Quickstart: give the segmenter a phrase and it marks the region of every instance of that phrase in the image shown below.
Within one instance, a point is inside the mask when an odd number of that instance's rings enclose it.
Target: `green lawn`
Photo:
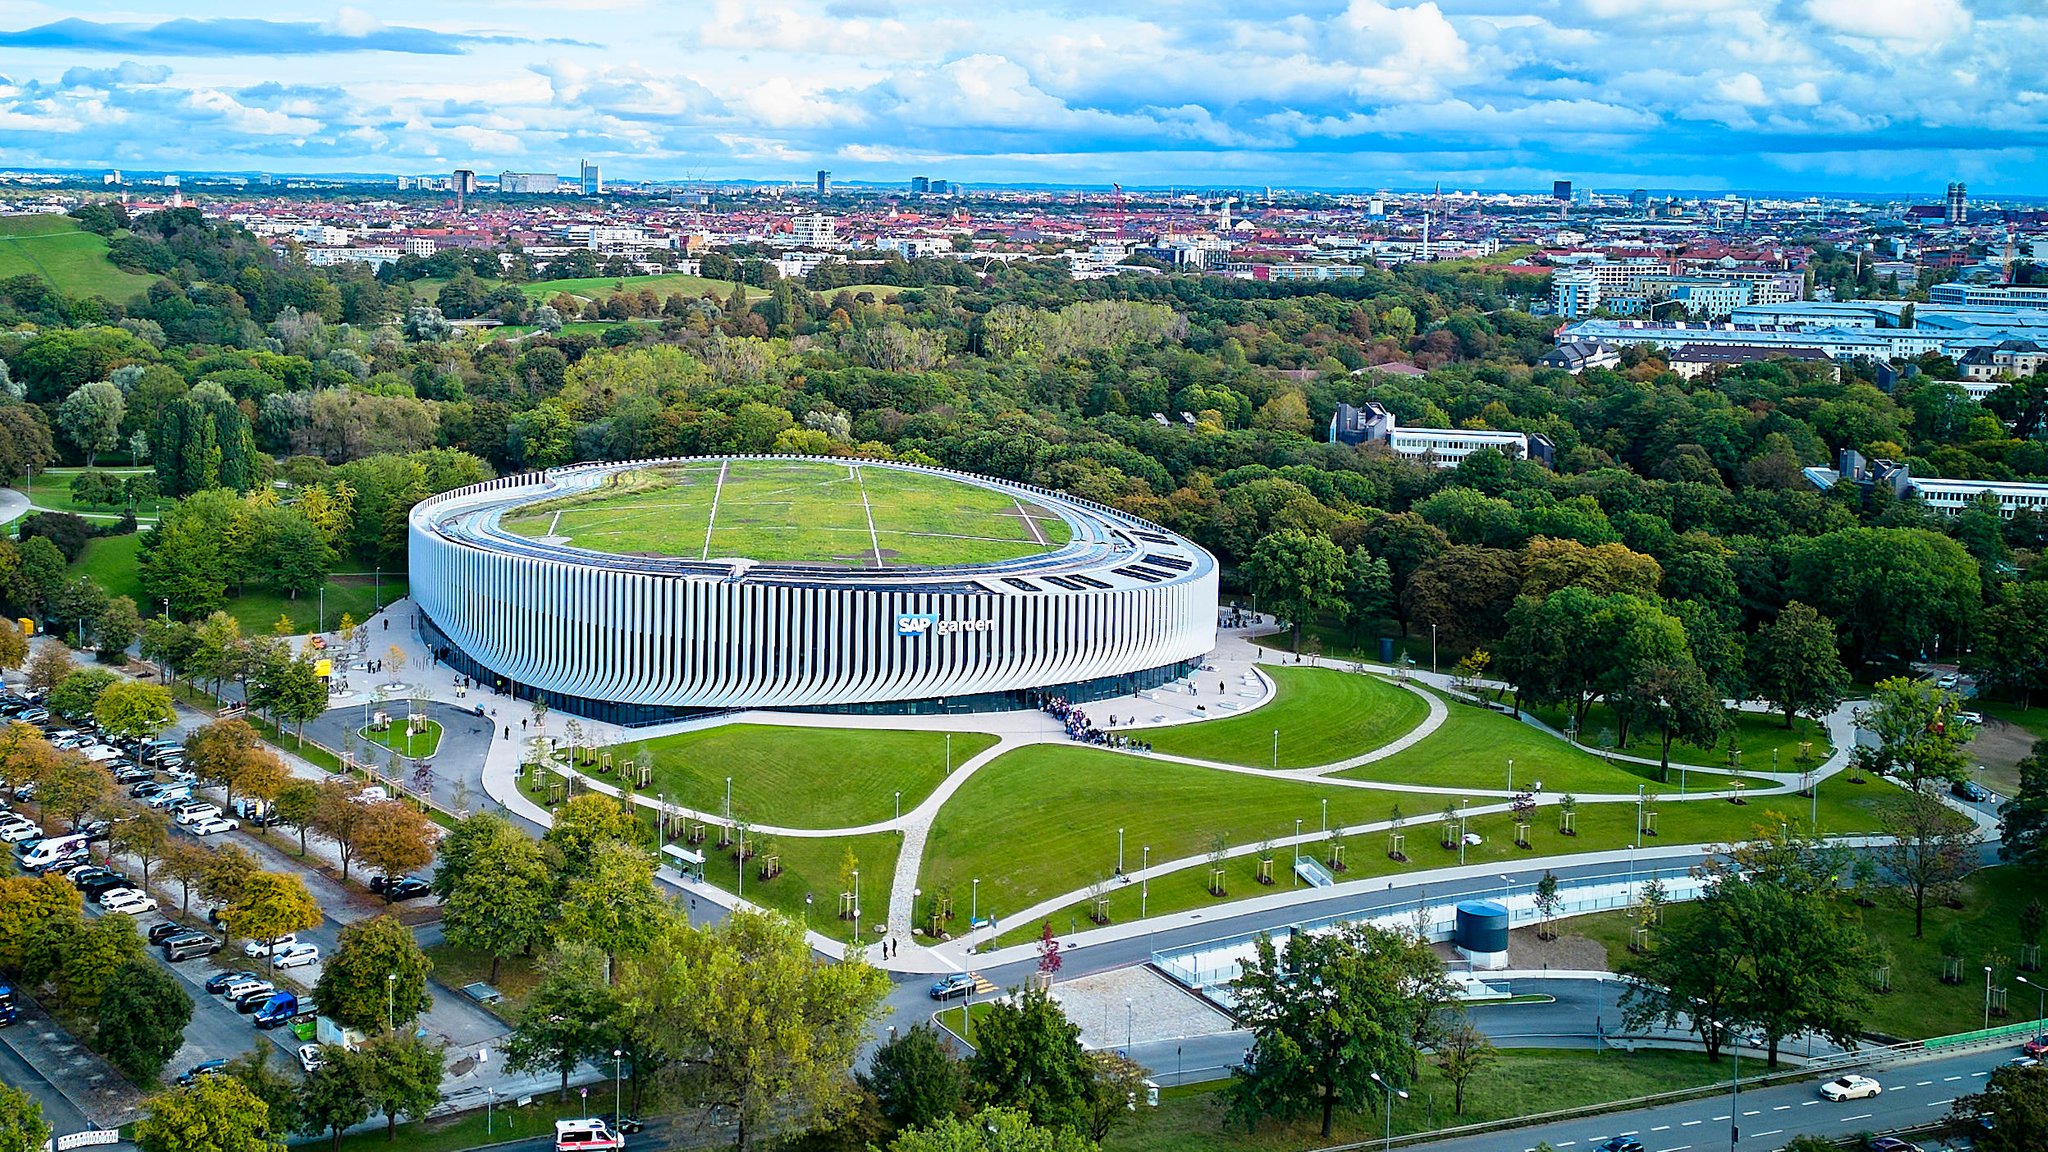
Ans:
[[[767,838],[755,859],[748,861],[744,884],[739,885],[739,866],[729,850],[717,850],[714,835],[698,848],[706,852],[706,881],[726,891],[740,891],[746,900],[768,907],[841,942],[851,939],[853,924],[837,918],[841,891],[841,867],[849,847],[854,852],[860,874],[861,941],[872,946],[882,938],[873,929],[887,920],[889,891],[901,845],[899,833],[881,833],[855,837],[813,838]],[[778,855],[783,872],[767,882],[758,878],[762,855]],[[966,922],[964,905],[959,920]]]
[[[1976,700],[1971,702],[1970,707],[1989,717],[1995,717],[2026,730],[2035,740],[2048,740],[2048,701],[2035,702],[2031,707],[2024,709],[2015,704],[2002,701]]]
[[[1697,1053],[1650,1051],[1627,1053],[1510,1048],[1468,1080],[1464,1114],[1453,1114],[1453,1089],[1427,1060],[1408,1100],[1396,1100],[1391,1125],[1396,1136],[1711,1085],[1725,1080],[1727,1063],[1713,1064]],[[1217,1086],[1206,1085],[1164,1090],[1158,1109],[1140,1108],[1137,1117],[1113,1130],[1102,1143],[1103,1152],[1288,1152],[1337,1144],[1372,1146],[1385,1131],[1386,1115],[1376,1105],[1358,1113],[1340,1111],[1332,1138],[1321,1138],[1318,1118],[1296,1122],[1267,1120],[1249,1132],[1224,1125],[1225,1104]],[[1153,1069],[1153,1080],[1171,1083],[1172,1067]],[[1503,1135],[1499,1147],[1521,1149],[1527,1144]]]
[[[543,302],[562,292],[589,299],[601,299],[616,294],[620,289],[634,293],[645,288],[664,298],[678,294],[697,297],[710,290],[722,301],[730,298],[735,283],[676,273],[650,276],[572,278],[531,282],[519,285],[522,291],[538,302]],[[767,291],[749,286],[746,295],[751,299],[765,298]]]
[[[1562,835],[1560,813],[1554,805],[1538,809],[1531,824],[1528,849],[1516,845],[1513,815],[1501,813],[1467,817],[1463,827],[1483,841],[1464,850],[1466,864],[1523,865],[1547,857],[1624,849],[1636,841],[1636,804],[1624,802],[1580,805],[1574,817],[1575,836]],[[1331,821],[1337,825],[1387,821],[1397,801],[1404,816],[1405,863],[1389,858],[1390,835],[1383,831],[1346,837],[1342,881],[1453,866],[1462,860],[1457,848],[1443,848],[1445,798],[1368,792],[1361,811],[1331,800]],[[1817,808],[1809,798],[1783,795],[1737,805],[1725,800],[1681,801],[1669,790],[1650,798],[1645,812],[1655,812],[1655,837],[1642,837],[1642,843],[1718,845],[1775,831],[1781,820],[1805,829]],[[1219,898],[1208,892],[1208,867],[1202,863],[1153,880],[1141,901],[1141,885],[1110,885],[1109,916],[1116,922],[1218,905],[1262,894],[1255,860],[1248,856],[1226,861],[1226,897]],[[1897,790],[1883,780],[1857,785],[1837,776],[1822,784],[1816,814],[1825,835],[1876,829],[1879,802]],[[1051,891],[1075,891],[1095,878],[1068,865],[1059,852],[1069,841],[1091,845],[1108,836],[1113,861],[1116,820],[1130,816],[1128,809],[1110,809],[1095,820],[1093,829],[1066,832],[1052,852],[1042,854],[1027,842],[1010,849],[1020,854],[1004,884],[1021,884],[1015,873],[1044,871],[1060,878]],[[1049,916],[1056,931],[1075,931],[1090,911],[1085,898]],[[1041,922],[1002,923],[998,942],[1006,946],[1036,939]],[[1279,885],[1292,885],[1293,849],[1276,847],[1274,874]],[[931,842],[936,845],[947,818],[996,765],[989,766],[942,813]],[[1323,842],[1302,848],[1329,863],[1331,847]],[[1049,892],[1035,891],[1030,899],[1005,901],[1012,908],[1044,898]],[[989,909],[989,881],[984,880],[982,908]],[[1282,785],[1233,776],[1268,789]],[[1691,864],[1687,861],[1660,866],[1676,872]],[[1317,827],[1312,814],[1303,831]],[[1050,791],[1040,771],[1040,789]],[[1278,834],[1292,832],[1291,820]]]
[[[504,996],[503,1002],[484,1009],[508,1021],[516,1021],[526,1000],[538,983],[539,975],[535,960],[516,955],[503,958],[496,979],[492,980],[492,957],[467,949],[459,948],[444,941],[424,950],[434,965],[433,974],[436,979],[459,995],[462,987],[474,982],[488,982]]]
[[[39,508],[73,513],[93,520],[106,521],[118,520],[126,509],[122,507],[88,506],[79,504],[72,499],[70,488],[71,481],[79,473],[88,470],[80,468],[52,468],[37,475],[29,487],[16,489],[29,497],[32,504]],[[155,518],[162,502],[136,507],[137,518],[146,524]],[[125,467],[103,467],[91,470],[118,476],[145,473],[150,470]]]
[[[505,529],[529,537],[561,536],[577,547],[622,554],[656,554],[696,558],[745,557],[764,562],[803,562],[855,567],[952,565],[994,562],[1038,554],[1068,542],[1068,527],[1050,511],[994,491],[932,475],[895,469],[794,460],[753,460],[728,465],[704,464],[625,471],[594,492],[535,503],[503,518]]]
[[[430,756],[434,754],[442,734],[442,727],[437,721],[427,720],[425,731],[415,734],[408,734],[408,725],[403,716],[395,716],[388,729],[377,731],[367,728],[360,729],[357,734],[361,738],[410,758]]]
[[[99,235],[82,230],[76,221],[66,216],[39,215],[0,218],[0,278],[28,275],[39,276],[69,296],[101,296],[120,303],[143,294],[158,278],[124,271],[107,261],[108,242]]]
[[[294,635],[336,628],[344,611],[360,622],[373,615],[379,603],[386,605],[406,595],[407,586],[404,577],[387,574],[380,581],[372,576],[345,575],[331,578],[326,588],[324,617],[319,593],[293,599],[267,589],[251,588],[239,596],[232,592],[223,609],[239,621],[245,634],[271,631],[280,614],[290,617]],[[138,565],[140,534],[91,539],[71,572],[91,576],[111,596],[130,596],[145,616],[161,611],[161,605],[149,597],[140,584]]]
[[[613,747],[615,763],[631,761],[644,746],[654,758],[653,782],[642,793],[662,794],[689,807],[716,814],[725,812],[725,779],[731,776],[733,813],[764,823],[790,827],[839,828],[893,819],[899,789],[905,811],[922,801],[945,778],[948,737],[945,733],[913,730],[862,730],[750,724],[731,724]],[[949,739],[954,767],[996,743],[995,737],[979,733],[953,733]]]
[[[986,1000],[967,1005],[958,1005],[940,1010],[935,1014],[938,1024],[970,1044],[973,1040],[973,1024],[993,1010],[993,1004]]]
[[[1118,828],[1124,829],[1124,867],[1136,871],[1150,846],[1152,860],[1168,860],[1205,853],[1219,832],[1234,846],[1293,834],[1297,817],[1304,832],[1318,829],[1325,798],[1332,827],[1386,819],[1396,800],[1412,808],[1418,799],[1364,789],[1328,787],[1152,760],[1070,745],[1033,745],[1007,753],[977,772],[940,812],[930,833],[921,880],[927,891],[948,882],[959,892],[980,877],[979,907],[983,914],[1014,910],[1109,877],[1117,866]],[[1250,895],[1253,864],[1239,859],[1230,866],[1244,875],[1233,881],[1233,895]],[[1137,914],[1137,886],[1113,884],[1118,900]],[[1199,867],[1183,872],[1190,887],[1200,889]],[[1152,884],[1154,911],[1164,882]],[[1275,873],[1282,885],[1291,877]]]
[[[1782,715],[1731,711],[1732,729],[1741,754],[1740,765],[1750,771],[1797,772],[1808,766],[1801,762],[1802,745],[1806,745],[1811,765],[1825,761],[1832,751],[1824,726],[1804,717],[1796,717],[1792,729],[1785,728]],[[1584,728],[1579,734],[1581,743],[1596,748],[1618,735],[1619,727],[1604,701],[1589,706]],[[1674,742],[1671,753],[1673,760],[1720,768],[1728,763],[1727,735],[1712,749],[1681,742]],[[1632,731],[1630,744],[1614,750],[1652,759],[1660,757],[1661,739],[1657,734]],[[1562,732],[1570,718],[1566,708],[1546,708],[1527,711]]]
[[[1963,908],[1929,907],[1924,937],[1914,938],[1912,908],[1895,898],[1881,893],[1876,907],[1860,910],[1868,936],[1892,950],[1891,992],[1873,996],[1866,1029],[1907,1040],[1972,1031],[1983,1026],[1985,1001],[1982,956],[1995,952],[2010,958],[2018,954],[2017,920],[2019,911],[2040,893],[2015,866],[2002,866],[1981,870],[1963,884]],[[1618,967],[1628,958],[1629,923],[1622,911],[1575,918],[1565,922],[1562,930],[1598,940],[1608,947],[1611,965]],[[1940,940],[1951,924],[1961,924],[1968,940],[1965,969],[1970,975],[1959,985],[1942,984]],[[1994,978],[2009,990],[2009,1014],[2002,1022],[2015,1022],[2033,1018],[2039,1002],[2032,988],[2012,981],[2010,960]],[[1667,913],[1678,922],[1695,913],[1692,906],[1680,904]]]
[[[1516,788],[1529,788],[1540,782],[1547,793],[1633,793],[1640,784],[1658,784],[1656,766],[1604,760],[1502,713],[1453,701],[1448,704],[1450,716],[1439,730],[1396,755],[1337,773],[1344,778],[1505,791],[1509,785],[1509,762],[1513,761],[1513,783]],[[1727,786],[1728,776],[1686,771],[1683,784],[1687,792]],[[1667,789],[1677,792],[1682,781],[1675,766]]]
[[[1277,699],[1249,713],[1139,733],[1158,751],[1256,767],[1273,767],[1276,730],[1279,768],[1309,767],[1338,761],[1387,744],[1420,724],[1428,714],[1427,702],[1409,690],[1376,677],[1328,669],[1288,666],[1266,668],[1278,687]],[[1196,680],[1206,694],[1214,684]]]
[[[856,284],[819,293],[829,302],[840,292],[850,292],[857,296],[862,293],[867,293],[879,300],[890,300],[907,290],[900,286],[880,284]]]

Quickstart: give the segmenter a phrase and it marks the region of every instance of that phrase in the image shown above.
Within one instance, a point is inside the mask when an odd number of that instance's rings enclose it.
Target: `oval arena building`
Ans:
[[[891,713],[984,711],[1034,706],[1050,696],[1079,701],[1123,695],[1185,676],[1215,647],[1218,602],[1217,563],[1203,548],[1139,517],[1045,489],[930,467],[839,458],[775,456],[674,459],[583,465],[503,478],[424,499],[409,516],[410,582],[424,637],[447,664],[483,684],[592,718],[624,724],[655,722],[712,710],[773,709]]]

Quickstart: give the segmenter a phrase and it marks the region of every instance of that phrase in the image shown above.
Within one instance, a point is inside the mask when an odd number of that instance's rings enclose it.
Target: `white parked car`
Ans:
[[[320,951],[316,944],[303,943],[293,945],[279,952],[273,959],[274,966],[279,969],[286,969],[319,963]]]
[[[19,844],[40,837],[41,831],[36,824],[30,821],[17,821],[0,828],[0,841]]]
[[[1858,1075],[1848,1075],[1823,1084],[1819,1093],[1829,1101],[1844,1101],[1874,1097],[1882,1093],[1882,1086],[1873,1079]]]
[[[386,789],[381,785],[370,785],[361,789],[351,797],[355,802],[365,804],[377,803],[389,799],[389,795]]]
[[[116,889],[103,896],[100,902],[102,909],[110,913],[125,913],[131,915],[136,915],[157,910],[158,905],[155,899],[135,889]]]
[[[228,983],[223,989],[221,994],[226,999],[231,1001],[253,993],[274,991],[274,986],[271,982],[254,977],[246,977]]]
[[[275,954],[279,954],[298,943],[295,934],[288,934],[268,943],[258,940],[251,940],[245,943],[244,950],[245,957],[260,958]]]
[[[302,1069],[309,1074],[318,1070],[324,1066],[324,1061],[320,1053],[320,1044],[308,1043],[300,1046],[297,1050],[297,1056]]]
[[[221,815],[221,809],[210,803],[202,801],[185,801],[172,808],[174,821],[181,825],[189,825],[204,819]]]
[[[239,828],[239,821],[215,815],[202,818],[188,826],[188,830],[196,836],[205,836],[233,830]]]

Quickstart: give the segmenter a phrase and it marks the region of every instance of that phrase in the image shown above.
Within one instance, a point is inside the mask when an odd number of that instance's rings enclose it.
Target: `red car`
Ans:
[[[2023,1046],[2023,1055],[2038,1057],[2048,1056],[2048,1034],[2044,1034],[2027,1041]]]

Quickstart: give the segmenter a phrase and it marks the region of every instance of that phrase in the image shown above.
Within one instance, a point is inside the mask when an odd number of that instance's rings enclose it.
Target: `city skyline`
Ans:
[[[1749,0],[1560,4],[1473,1],[1157,5],[1137,16],[1077,6],[987,7],[969,21],[933,4],[843,0],[749,8],[723,1],[681,12],[625,0],[581,0],[564,6],[438,5],[430,21],[396,5],[290,10],[259,20],[223,5],[157,13],[105,4],[16,6],[0,27],[0,140],[15,167],[321,173],[570,171],[579,157],[603,166],[608,179],[802,180],[825,167],[839,184],[889,183],[920,173],[980,184],[1344,188],[1444,186],[1486,192],[1540,189],[1559,176],[1587,188],[1760,189],[1919,195],[1961,178],[1982,196],[2033,194],[2045,101],[2021,62],[2048,42],[2048,20],[2009,0]]]

